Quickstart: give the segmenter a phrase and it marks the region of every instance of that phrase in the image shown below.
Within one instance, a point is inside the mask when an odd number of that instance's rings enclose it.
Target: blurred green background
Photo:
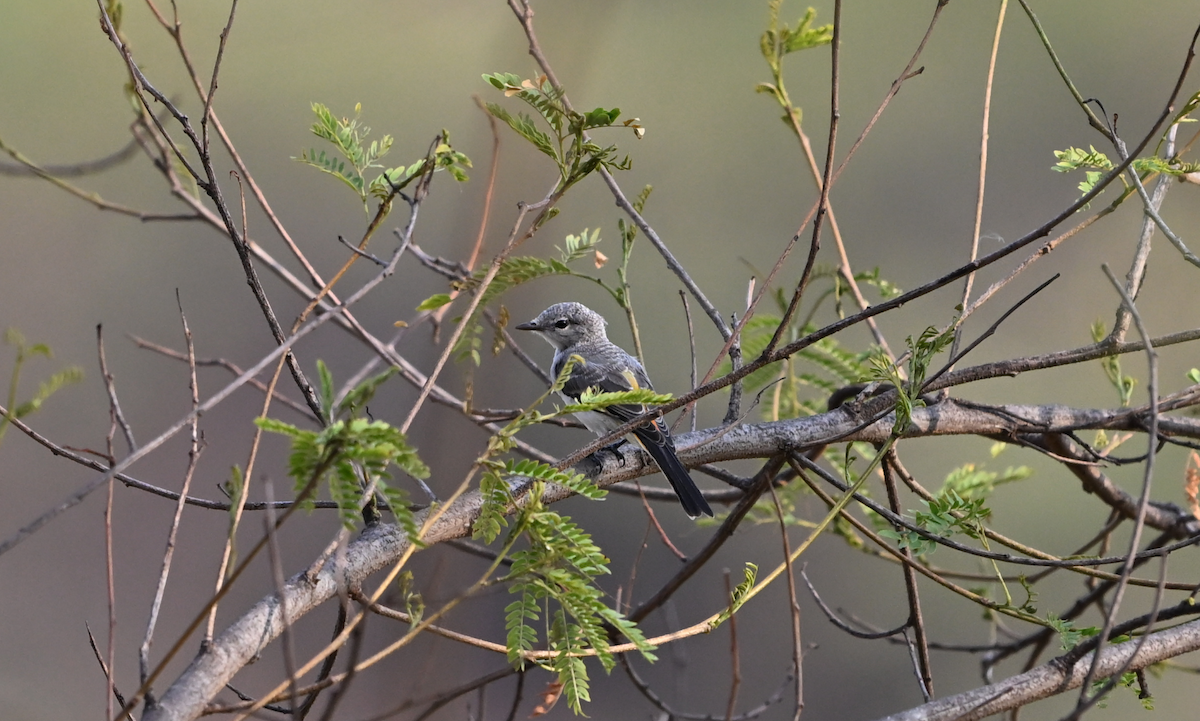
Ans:
[[[472,96],[504,102],[479,76],[487,71],[537,75],[519,26],[504,2],[371,0],[242,2],[226,51],[215,108],[278,215],[326,278],[346,259],[336,235],[357,238],[365,225],[360,204],[337,182],[291,159],[318,142],[309,133],[312,101],[349,116],[357,102],[376,135],[394,134],[393,164],[415,161],[442,127],[476,163],[469,184],[438,177],[415,236],[428,252],[463,260],[475,241],[485,191],[492,135]],[[753,88],[770,77],[757,45],[767,18],[766,2],[638,2],[557,0],[534,4],[541,45],[577,107],[616,107],[648,128],[640,142],[628,132],[606,132],[634,162],[618,179],[629,196],[653,184],[646,217],[725,314],[743,309],[747,281],[770,267],[816,197],[813,180],[773,101]],[[2,174],[0,182],[0,322],[54,348],[57,358],[29,365],[21,393],[62,364],[83,366],[87,380],[57,395],[31,423],[60,445],[101,450],[110,420],[95,360],[95,325],[103,323],[110,369],[139,442],[156,435],[189,408],[185,365],[136,349],[127,334],[181,348],[177,290],[201,355],[249,365],[272,347],[229,240],[198,224],[139,221],[99,210],[36,179]],[[925,72],[906,82],[830,196],[854,265],[910,289],[966,261],[974,211],[983,87],[998,3],[950,2],[919,62]],[[10,719],[69,718],[102,713],[104,682],[87,646],[84,620],[102,637],[106,622],[102,495],[98,492],[0,560],[0,703]],[[122,61],[99,29],[95,5],[61,0],[7,0],[0,25],[0,138],[41,164],[72,163],[107,155],[127,143],[130,118]],[[1026,17],[1015,3],[1008,12],[996,71],[981,252],[987,253],[1040,225],[1077,197],[1077,177],[1050,172],[1056,149],[1100,143],[1058,78]],[[1163,108],[1200,15],[1193,0],[1144,4],[1103,1],[1034,4],[1077,87],[1119,116],[1118,131],[1134,146]],[[980,332],[1021,295],[1057,271],[1064,276],[1012,319],[969,360],[979,362],[1085,345],[1092,320],[1111,321],[1117,300],[1099,265],[1125,273],[1142,215],[1131,203],[1038,263],[968,324],[968,335]],[[807,718],[871,718],[921,702],[904,647],[851,639],[831,627],[803,592]],[[848,3],[844,11],[839,159],[861,131],[926,30],[934,3]],[[116,682],[126,693],[136,687],[136,658],[170,516],[171,503],[117,487],[114,520],[118,612]],[[994,465],[1032,464],[1034,479],[1002,490],[994,501],[998,528],[1048,551],[1065,554],[1102,523],[1107,511],[1063,470],[1012,450]],[[426,638],[415,651],[364,673],[343,712],[360,719],[394,704],[399,689],[422,697],[504,664],[500,658]],[[662,391],[688,389],[687,332],[674,278],[645,241],[638,244],[631,278],[651,375]],[[895,627],[905,614],[900,572],[829,537],[814,546],[807,570],[829,603],[878,626]],[[6,537],[94,476],[12,432],[0,448],[0,537]],[[210,594],[225,515],[188,508],[156,652],[173,640]],[[643,672],[667,700],[688,711],[723,709],[728,689],[728,638],[724,631],[662,652],[660,664]],[[784,589],[774,588],[742,617],[743,708],[755,705],[782,684],[790,657]],[[956,391],[975,400],[1109,406],[1117,402],[1097,364],[986,383]],[[765,527],[747,529],[666,613],[646,622],[651,633],[693,622],[722,605],[721,566],[775,565],[779,539]],[[539,201],[555,177],[545,159],[504,129],[487,251],[499,249],[521,201]],[[1195,273],[1158,237],[1140,307],[1155,335],[1197,326]],[[206,446],[194,492],[211,498],[232,464],[244,464],[259,397],[245,391],[203,418]],[[157,86],[197,119],[201,112],[171,40],[141,3],[129,2],[124,27],[138,63]],[[560,215],[521,251],[551,256],[566,234],[600,226],[606,254],[619,257],[618,208],[595,177],[569,193]],[[485,440],[443,407],[427,406],[413,436],[441,489],[451,489]],[[616,496],[604,504],[566,503],[614,558],[613,588],[625,579],[646,527],[634,501]],[[120,167],[72,182],[109,200],[149,211],[180,212],[154,168],[140,155]],[[787,58],[785,77],[821,160],[828,131],[829,53],[826,47]],[[407,258],[396,277],[355,310],[380,335],[446,284]],[[630,345],[617,308],[589,283],[553,280],[522,287],[503,302],[522,321],[558,299],[580,299],[609,316],[615,341]],[[474,381],[479,406],[517,407],[539,394],[540,382],[507,356],[486,360]],[[986,459],[988,440],[912,441],[908,466],[931,487],[963,461]],[[987,641],[978,609],[924,587],[932,638],[961,644]],[[202,76],[210,72],[227,9],[222,3],[179,3],[184,40]],[[957,284],[879,321],[893,344],[952,318],[961,292]],[[417,562],[429,601],[448,598],[483,566],[462,554],[438,550]],[[361,346],[327,326],[298,351],[307,371],[322,357],[344,379],[370,357]],[[597,667],[590,713],[594,718],[642,717],[650,708],[619,674],[606,680]],[[285,572],[302,569],[336,529],[334,514],[315,514],[288,525]],[[499,640],[506,593],[488,595],[447,625]],[[177,439],[132,471],[145,480],[176,488],[186,463],[186,445]],[[1190,717],[1200,697],[1186,675],[1170,674],[1154,686],[1163,718]],[[944,652],[935,657],[936,690],[942,696],[980,683],[976,660]],[[1194,245],[1200,213],[1193,186],[1179,186],[1169,196],[1162,215]],[[653,541],[642,560],[635,593],[641,599],[678,564]],[[272,587],[262,564],[222,604],[225,623]],[[401,421],[415,393],[395,381],[371,407],[377,418]],[[282,675],[276,645],[238,680],[251,694]],[[665,505],[659,515],[687,553],[699,548],[708,536]],[[1200,364],[1191,349],[1163,352],[1163,390],[1181,387],[1185,369]],[[1181,452],[1163,454],[1157,498],[1180,503]],[[551,452],[567,453],[588,438],[576,432],[539,428],[529,438]],[[304,307],[290,291],[264,273],[267,290],[285,326]],[[250,235],[297,270],[260,211],[250,208]],[[333,608],[302,621],[301,652],[317,648],[332,622]],[[400,346],[408,358],[428,370],[437,352],[423,327]],[[282,442],[269,438],[260,475],[286,485]],[[693,304],[702,373],[721,342]],[[1042,611],[1059,609],[1081,586],[1068,578],[1042,592]],[[504,718],[512,681],[488,693],[486,718]],[[1023,718],[1058,718],[1069,698],[1032,707]],[[343,296],[375,272],[360,262],[338,288]],[[201,397],[219,390],[228,377],[212,369],[201,374]],[[229,160],[221,153],[217,165],[227,198],[237,197]],[[1139,704],[1126,692],[1099,714],[1133,712]],[[794,283],[804,260],[800,249],[781,275],[784,288]],[[720,421],[722,398],[701,406],[701,425]],[[1011,263],[981,273],[976,291],[1007,274]],[[441,716],[459,719],[480,703],[473,695]],[[467,368],[454,367],[444,381],[460,393]],[[863,330],[838,338],[853,349],[870,343]],[[371,620],[377,647],[397,631]],[[832,22],[832,3],[815,3],[818,23]],[[1144,381],[1144,360],[1130,356],[1124,366]],[[389,253],[395,238],[381,232],[372,248]],[[783,16],[793,23],[806,6],[786,5]],[[827,232],[821,262],[836,263]],[[10,348],[0,358],[0,373],[11,369]],[[547,364],[549,348],[526,343]],[[1138,469],[1114,472],[1133,485]],[[762,718],[784,718],[786,702]],[[385,228],[403,223],[402,207]]]

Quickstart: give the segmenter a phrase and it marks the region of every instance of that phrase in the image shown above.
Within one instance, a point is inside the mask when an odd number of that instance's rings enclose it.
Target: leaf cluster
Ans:
[[[524,428],[561,414],[543,414],[535,409],[551,394],[560,390],[579,360],[579,356],[570,356],[555,383],[536,400],[530,407],[489,438],[486,450],[475,462],[484,471],[481,483],[482,505],[473,529],[473,537],[491,544],[508,523],[506,516],[517,505],[513,490],[517,487],[527,487],[532,483],[544,488],[545,483],[556,483],[584,496],[597,500],[603,499],[607,494],[584,475],[559,470],[547,464],[529,459],[517,461],[499,461],[497,457],[510,451],[516,446],[515,436]],[[536,497],[540,503],[540,490]]]
[[[926,509],[915,512],[913,518],[914,525],[934,535],[945,537],[962,534],[974,539],[980,539],[983,535],[983,521],[991,517],[991,511],[984,504],[984,498],[965,499],[951,488],[929,501],[922,501]],[[897,540],[899,548],[912,550],[915,555],[924,556],[931,554],[938,547],[936,542],[908,528],[881,530],[881,535]]]
[[[529,459],[500,461],[492,461],[485,458],[479,461],[486,468],[481,483],[483,502],[479,515],[473,526],[473,538],[490,544],[497,538],[503,528],[508,526],[507,512],[518,504],[513,489],[519,487],[529,488],[531,484],[539,484],[538,491],[543,490],[546,483],[558,484],[578,494],[593,500],[603,500],[608,492],[599,488],[583,474],[564,472],[542,462]]]
[[[569,518],[547,508],[535,500],[523,509],[513,533],[521,532],[529,546],[513,554],[513,565],[505,580],[512,582],[509,592],[518,598],[505,608],[509,662],[522,669],[526,663],[524,654],[539,643],[538,621],[550,623],[544,630],[547,646],[557,655],[538,663],[556,674],[564,687],[570,707],[577,713],[582,713],[581,703],[590,700],[587,671],[581,656],[592,649],[607,673],[616,663],[610,650],[608,627],[632,641],[648,660],[654,660],[651,646],[637,626],[604,602],[603,593],[595,584],[596,577],[609,573],[608,560],[586,532]],[[531,498],[538,499],[541,493],[535,492]]]
[[[651,647],[637,626],[604,603],[604,593],[594,583],[599,576],[609,574],[608,560],[587,533],[569,518],[549,509],[542,500],[547,483],[555,483],[593,500],[602,500],[607,494],[583,474],[560,470],[533,459],[498,461],[494,457],[513,449],[515,434],[524,427],[572,411],[564,408],[548,416],[533,409],[564,383],[580,358],[570,357],[554,385],[524,412],[491,438],[487,449],[476,463],[485,470],[481,482],[482,507],[472,529],[473,537],[491,544],[512,521],[504,546],[505,552],[524,538],[527,547],[512,554],[513,565],[504,579],[517,599],[506,608],[508,660],[523,669],[527,654],[543,639],[555,656],[534,661],[558,675],[572,709],[581,714],[582,704],[590,699],[587,671],[581,655],[592,649],[607,672],[615,665],[608,636],[609,627],[633,642],[651,660]],[[635,401],[634,394],[596,394],[579,405],[588,408]],[[636,395],[636,400],[661,401],[661,395]]]
[[[378,374],[363,381],[340,399],[336,399],[335,388],[331,372],[323,360],[317,359],[317,366],[320,385],[319,396],[325,415],[324,421],[328,422],[339,419],[348,419],[356,417],[364,411],[381,385],[397,373],[398,369],[393,366]]]
[[[769,4],[769,19],[768,28],[760,38],[760,49],[768,63],[777,62],[787,55],[799,51],[830,44],[832,41],[833,25],[811,26],[817,12],[811,7],[807,8],[805,15],[798,20],[794,29],[785,22],[780,24],[779,16],[783,0],[772,0]]]
[[[442,131],[442,140],[434,150],[432,158],[422,158],[409,165],[386,169],[380,161],[391,149],[395,139],[390,135],[367,142],[371,130],[360,121],[361,104],[356,105],[354,118],[338,118],[322,103],[312,103],[312,109],[317,118],[310,129],[313,134],[332,145],[337,153],[331,154],[323,150],[311,149],[303,151],[296,160],[335,177],[352,190],[360,199],[366,212],[371,196],[385,203],[394,195],[426,172],[428,163],[432,162],[434,170],[445,170],[461,183],[467,180],[466,168],[471,168],[470,158],[450,147],[447,130]],[[377,168],[381,170],[372,181],[367,179],[368,171]]]
[[[1063,173],[1081,170],[1085,172],[1085,179],[1079,183],[1078,188],[1082,194],[1086,194],[1092,190],[1101,177],[1115,167],[1107,155],[1090,146],[1088,151],[1075,147],[1053,152],[1058,161],[1051,169]],[[1200,163],[1185,163],[1175,158],[1162,158],[1155,155],[1134,159],[1130,167],[1144,179],[1151,173],[1161,173],[1177,177],[1200,171]],[[1121,179],[1127,191],[1132,188],[1129,182],[1123,175]]]
[[[988,471],[980,464],[968,462],[952,470],[946,477],[941,492],[953,492],[966,499],[984,498],[991,494],[998,485],[1024,480],[1032,476],[1034,470],[1027,466],[1008,467],[1002,472]],[[1004,446],[998,442],[996,446]]]
[[[607,109],[599,108],[583,113],[567,108],[561,89],[555,89],[545,75],[531,81],[511,73],[483,74],[483,79],[508,97],[516,97],[531,107],[547,129],[543,130],[533,116],[520,111],[515,116],[502,106],[494,103],[485,104],[489,113],[506,124],[555,163],[560,177],[555,192],[560,194],[599,167],[611,170],[624,170],[630,167],[629,157],[618,162],[616,145],[601,146],[587,137],[587,131],[615,126],[620,113],[620,108]],[[645,133],[637,118],[623,121],[620,126],[631,128],[639,140]]]
[[[769,4],[769,17],[768,28],[760,38],[760,50],[772,73],[773,83],[760,83],[755,87],[756,92],[771,94],[785,111],[782,120],[790,126],[794,122],[798,127],[802,117],[801,109],[792,104],[783,83],[782,58],[792,53],[825,45],[832,43],[832,24],[815,27],[811,26],[817,12],[811,6],[793,28],[786,23],[780,23],[779,18],[782,0],[772,0]]]
[[[1094,626],[1082,628],[1077,628],[1073,620],[1060,618],[1055,613],[1049,613],[1047,617],[1047,625],[1059,634],[1061,650],[1065,652],[1071,650],[1086,638],[1092,637],[1100,633],[1100,628]]]
[[[596,252],[596,247],[600,240],[600,228],[596,229],[589,234],[589,229],[585,228],[580,235],[566,235],[564,242],[565,248],[554,247],[560,252],[562,264],[568,264],[580,259],[588,254]]]
[[[1129,689],[1135,694],[1145,711],[1154,711],[1154,698],[1150,694],[1145,695],[1136,687],[1140,687],[1138,676],[1136,672],[1124,672],[1120,678],[1115,680],[1113,685]],[[1103,693],[1108,683],[1108,680],[1100,680],[1092,683],[1093,693]],[[1101,709],[1107,708],[1107,699],[1103,699],[1096,704]],[[1123,637],[1123,640],[1128,640],[1128,637]]]
[[[404,434],[388,423],[357,417],[376,390],[393,372],[386,372],[365,381],[334,406],[332,377],[324,363],[319,363],[320,393],[325,409],[327,426],[319,431],[305,430],[276,419],[260,418],[255,421],[261,429],[290,437],[293,446],[289,460],[289,475],[293,478],[298,502],[310,507],[320,485],[328,484],[330,496],[337,504],[346,528],[353,528],[363,503],[363,490],[373,487],[384,496],[397,521],[406,531],[414,543],[418,543],[415,520],[405,491],[387,483],[392,465],[416,479],[428,478],[430,472]]]
[[[744,571],[744,580],[733,589],[730,595],[730,605],[717,616],[716,625],[723,623],[733,616],[745,602],[749,594],[756,584],[758,568],[756,564],[747,561]]]
[[[880,350],[871,357],[874,380],[890,384],[898,390],[892,435],[899,436],[909,427],[914,409],[925,405],[920,395],[933,359],[953,342],[955,325],[952,321],[945,329],[940,330],[934,326],[928,326],[915,341],[911,335],[906,338],[908,382],[903,379],[896,364],[892,363]]]

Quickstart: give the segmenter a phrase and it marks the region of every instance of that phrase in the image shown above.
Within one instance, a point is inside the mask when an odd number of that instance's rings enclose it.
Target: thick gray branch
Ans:
[[[888,717],[881,721],[973,721],[1021,707],[1038,700],[1076,688],[1081,684],[1092,662],[1091,653],[1073,665],[1068,671],[1056,660],[1006,680],[926,704]],[[1129,659],[1139,644],[1136,639],[1103,648],[1097,670],[1097,677],[1104,678],[1120,670],[1135,671],[1158,662],[1200,649],[1200,619],[1148,635],[1134,659]]]
[[[679,458],[690,467],[713,462],[755,457],[768,457],[838,441],[881,442],[888,437],[894,420],[890,413],[869,424],[873,410],[887,399],[876,398],[857,406],[853,404],[817,416],[766,423],[710,429],[678,437]],[[207,704],[236,673],[282,632],[279,598],[273,593],[258,602],[214,640],[209,650],[199,655],[144,716],[144,721],[189,720],[199,716]],[[983,406],[949,399],[932,407],[914,409],[912,426],[905,436],[1046,433],[1095,428],[1141,430],[1144,414],[1136,410],[1075,409],[1064,406]],[[337,594],[338,587],[358,587],[372,574],[393,563],[408,546],[407,539],[395,527],[382,525],[370,528],[349,545],[344,567],[332,560],[311,580],[301,574],[286,582],[287,617],[293,622]],[[623,458],[607,451],[588,457],[575,467],[603,486],[646,475],[654,470],[633,443],[620,448]],[[481,496],[474,491],[465,495],[428,530],[424,540],[430,545],[468,536],[481,504]],[[1160,431],[1200,439],[1200,424],[1195,418],[1161,418]],[[550,486],[545,495],[549,503],[569,496],[567,489]],[[1120,652],[1122,645],[1105,651]],[[1154,652],[1148,644],[1143,654]]]

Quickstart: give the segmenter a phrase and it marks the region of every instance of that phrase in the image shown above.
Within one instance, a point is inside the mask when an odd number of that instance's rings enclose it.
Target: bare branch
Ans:
[[[1134,670],[1141,669],[1158,662],[1200,649],[1200,621],[1192,621],[1172,628],[1148,635],[1140,648],[1132,641],[1104,648],[1098,655],[1091,654],[1066,668],[1056,659],[1032,670],[995,684],[986,685],[970,691],[941,699],[885,718],[879,721],[925,721],[929,719],[952,718],[958,721],[975,721],[1080,687],[1095,657],[1096,677],[1104,679],[1124,667]]]

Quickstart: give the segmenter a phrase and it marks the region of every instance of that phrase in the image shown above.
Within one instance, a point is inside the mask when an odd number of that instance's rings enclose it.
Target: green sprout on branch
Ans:
[[[1065,173],[1083,169],[1086,178],[1078,184],[1081,194],[1086,194],[1092,190],[1101,178],[1115,167],[1111,159],[1105,154],[1090,146],[1088,151],[1073,147],[1053,152],[1058,161],[1051,169],[1057,172]],[[1151,156],[1135,159],[1130,166],[1144,181],[1151,173],[1160,173],[1177,177],[1200,171],[1200,163],[1184,163],[1178,160]],[[1127,192],[1133,187],[1123,175],[1121,179]]]
[[[4,437],[13,419],[20,419],[40,410],[44,402],[65,386],[79,382],[83,377],[83,369],[73,365],[51,374],[49,378],[41,382],[37,391],[32,398],[19,404],[17,400],[20,376],[25,363],[33,357],[40,356],[52,360],[53,354],[49,345],[41,343],[29,345],[21,332],[14,328],[10,328],[5,332],[4,341],[6,345],[14,346],[16,350],[5,407],[8,412],[0,416],[0,442]]]
[[[561,90],[555,89],[545,75],[531,81],[511,73],[483,74],[483,79],[508,97],[517,97],[531,107],[548,127],[550,132],[543,130],[531,115],[524,113],[513,114],[498,104],[486,104],[489,113],[506,124],[554,162],[561,175],[554,193],[560,194],[596,169],[623,170],[631,167],[629,157],[616,161],[616,145],[602,146],[588,138],[587,131],[615,126],[621,110],[597,108],[583,114],[568,107]],[[632,129],[639,140],[645,131],[636,118],[623,121],[620,126]]]
[[[760,40],[761,52],[772,73],[772,82],[759,83],[755,88],[756,92],[770,94],[786,112],[781,119],[798,134],[802,117],[802,110],[793,104],[784,85],[782,62],[785,56],[795,52],[827,45],[832,42],[832,25],[812,27],[816,12],[811,6],[793,28],[778,21],[782,0],[772,0],[769,4],[769,23]]]
[[[312,109],[317,118],[311,127],[311,133],[334,146],[335,155],[322,150],[310,149],[302,152],[296,160],[335,177],[356,193],[363,205],[365,212],[369,212],[368,201],[372,197],[384,202],[425,173],[430,158],[422,158],[409,165],[386,169],[380,161],[391,150],[394,140],[390,134],[366,143],[371,130],[360,121],[361,104],[356,104],[354,118],[338,118],[322,103],[312,103]],[[450,147],[448,131],[442,130],[441,141],[433,150],[432,161],[435,170],[445,170],[460,183],[468,179],[466,169],[471,167],[470,158]],[[373,169],[382,170],[371,180],[367,180],[367,173]]]

